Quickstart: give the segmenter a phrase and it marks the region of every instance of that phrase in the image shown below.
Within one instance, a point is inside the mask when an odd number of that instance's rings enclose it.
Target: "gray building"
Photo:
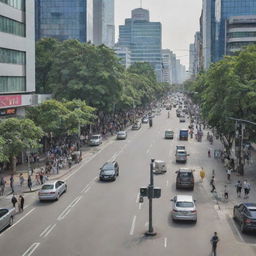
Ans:
[[[93,42],[95,45],[99,45],[103,44],[111,48],[114,46],[115,42],[115,35],[114,14],[114,0],[94,0],[93,3]]]
[[[86,42],[93,41],[93,0],[35,0],[36,4],[36,40],[47,37],[51,38],[55,38],[62,41],[68,39],[76,39],[82,42]]]
[[[25,107],[30,105],[33,103],[33,99],[32,95],[35,91],[35,28],[34,22],[35,20],[34,12],[35,8],[34,4],[34,0],[0,0],[0,116],[15,115],[23,115]]]
[[[163,75],[162,82],[165,82],[170,84],[172,83],[171,79],[172,75],[172,63],[171,56],[172,52],[168,49],[163,49],[162,52],[163,69]]]
[[[124,68],[129,68],[131,64],[131,52],[128,48],[124,47],[120,47],[116,46],[115,48],[114,46],[114,51],[115,51],[118,57],[119,59],[120,57],[120,63],[126,67]]]
[[[163,69],[162,62],[162,56],[161,52],[162,48],[162,30],[160,22],[150,22],[149,15],[149,11],[141,8],[136,9],[132,10],[132,17],[125,20],[125,25],[119,26],[119,34],[118,47],[125,47],[131,50],[131,63],[142,62],[147,62],[151,64],[155,71],[157,79],[160,83],[162,80],[162,73]]]

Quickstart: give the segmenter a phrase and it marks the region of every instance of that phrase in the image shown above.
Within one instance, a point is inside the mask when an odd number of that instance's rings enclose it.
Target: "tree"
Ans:
[[[20,154],[24,151],[30,149],[36,149],[40,147],[39,140],[43,137],[43,132],[40,127],[37,127],[32,120],[26,119],[9,118],[0,122],[0,133],[5,142],[4,149],[5,156],[6,155],[11,163],[11,168],[14,173],[16,170],[16,156]]]
[[[5,148],[6,142],[3,137],[0,136],[0,162],[4,162],[8,161],[8,157],[5,152]]]

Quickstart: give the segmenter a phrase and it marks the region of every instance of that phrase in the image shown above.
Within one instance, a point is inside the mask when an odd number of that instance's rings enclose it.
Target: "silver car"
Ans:
[[[125,131],[121,131],[117,132],[117,134],[116,139],[121,140],[128,138],[127,137],[127,132]]]
[[[13,208],[0,208],[0,231],[1,231],[5,228],[12,225],[13,223],[14,216],[15,214],[15,209]]]
[[[92,146],[97,146],[101,144],[102,144],[102,136],[99,134],[95,135],[92,135],[90,139],[89,144]]]
[[[65,192],[67,191],[67,184],[63,181],[58,180],[56,181],[50,182],[43,184],[41,188],[38,193],[38,196],[40,201],[47,200],[58,200],[61,195]]]
[[[173,202],[173,206],[171,214],[174,221],[179,220],[190,220],[196,222],[197,222],[197,211],[196,207],[195,202],[193,199],[192,195],[176,195],[171,201]]]

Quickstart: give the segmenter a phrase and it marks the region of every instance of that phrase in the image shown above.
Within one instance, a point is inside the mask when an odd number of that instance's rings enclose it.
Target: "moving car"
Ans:
[[[144,116],[142,119],[142,123],[148,123],[149,120],[147,116]]]
[[[180,116],[179,118],[179,122],[182,123],[186,122],[186,120],[184,116]]]
[[[119,140],[125,140],[127,137],[127,132],[125,131],[121,131],[117,132],[117,134],[116,139]]]
[[[180,130],[179,139],[182,140],[186,140],[187,142],[188,138],[188,129],[182,129]]]
[[[192,195],[177,195],[171,200],[173,203],[173,205],[171,214],[173,221],[180,220],[190,220],[196,222],[197,222],[197,211],[195,203],[195,200],[194,200]]]
[[[99,134],[95,135],[92,135],[89,141],[89,145],[92,146],[97,146],[101,144],[102,144],[102,136]]]
[[[242,203],[238,205],[235,205],[233,209],[233,218],[239,223],[241,232],[243,233],[249,230],[256,230],[256,203],[251,203],[247,202],[249,203]]]
[[[165,133],[165,139],[173,139],[174,137],[174,131],[170,130],[166,130]]]
[[[136,121],[132,126],[132,130],[139,130],[141,127],[141,122],[140,121]]]
[[[178,169],[180,170],[176,171],[177,176],[176,177],[176,189],[185,188],[193,190],[194,188],[194,178],[193,171],[192,169],[184,168],[182,169]]]
[[[15,208],[0,208],[0,231],[1,231],[7,227],[12,225],[13,223],[13,221],[15,213]]]
[[[56,180],[57,181],[48,182],[42,185],[41,189],[39,190],[38,195],[40,201],[47,200],[58,200],[61,195],[65,192],[67,191],[67,185],[64,181]]]
[[[154,163],[155,163],[155,167],[153,173],[156,174],[162,174],[167,172],[167,170],[166,163],[164,161],[160,160],[155,160]]]
[[[108,181],[110,180],[115,181],[117,177],[118,175],[119,177],[119,166],[117,162],[115,161],[111,162],[106,162],[100,169],[99,180],[102,181]]]
[[[186,163],[187,161],[187,156],[189,156],[189,154],[187,154],[187,152],[184,146],[184,149],[183,146],[177,146],[176,149],[175,158],[176,156],[176,162],[181,162]]]

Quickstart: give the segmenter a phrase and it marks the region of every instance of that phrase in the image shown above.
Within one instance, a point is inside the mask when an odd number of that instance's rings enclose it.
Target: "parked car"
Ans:
[[[194,188],[194,178],[193,171],[192,169],[184,168],[182,169],[178,169],[180,170],[176,171],[177,176],[176,177],[176,189],[185,188],[187,188],[193,190]]]
[[[92,135],[89,141],[89,145],[92,146],[97,146],[101,144],[102,144],[102,136],[99,134],[95,135]]]
[[[142,123],[148,123],[149,122],[149,118],[146,116],[145,115],[142,119]]]
[[[119,166],[117,162],[115,161],[111,162],[106,162],[100,169],[99,180],[104,181],[108,181],[110,180],[115,181],[117,177],[118,175],[119,177]]]
[[[42,185],[41,189],[39,190],[38,195],[40,201],[47,200],[58,200],[61,195],[65,192],[67,191],[67,184],[63,181],[59,180],[55,180],[57,181],[48,182]]]
[[[13,223],[13,221],[15,213],[15,208],[0,208],[0,231],[1,231],[7,227],[12,225]]]
[[[238,205],[235,205],[233,209],[233,218],[239,223],[241,232],[243,233],[249,230],[251,230],[255,231],[256,229],[256,203],[251,203],[247,202],[249,203],[242,203]]]
[[[116,139],[119,140],[125,140],[127,137],[127,132],[125,131],[121,131],[117,132],[117,134]]]
[[[132,130],[139,130],[141,127],[141,122],[140,121],[136,121],[132,126]]]
[[[195,203],[195,200],[194,200],[192,195],[176,195],[171,201],[173,202],[173,206],[172,209],[171,214],[173,221],[180,220],[190,220],[196,222],[197,222],[197,211]]]

